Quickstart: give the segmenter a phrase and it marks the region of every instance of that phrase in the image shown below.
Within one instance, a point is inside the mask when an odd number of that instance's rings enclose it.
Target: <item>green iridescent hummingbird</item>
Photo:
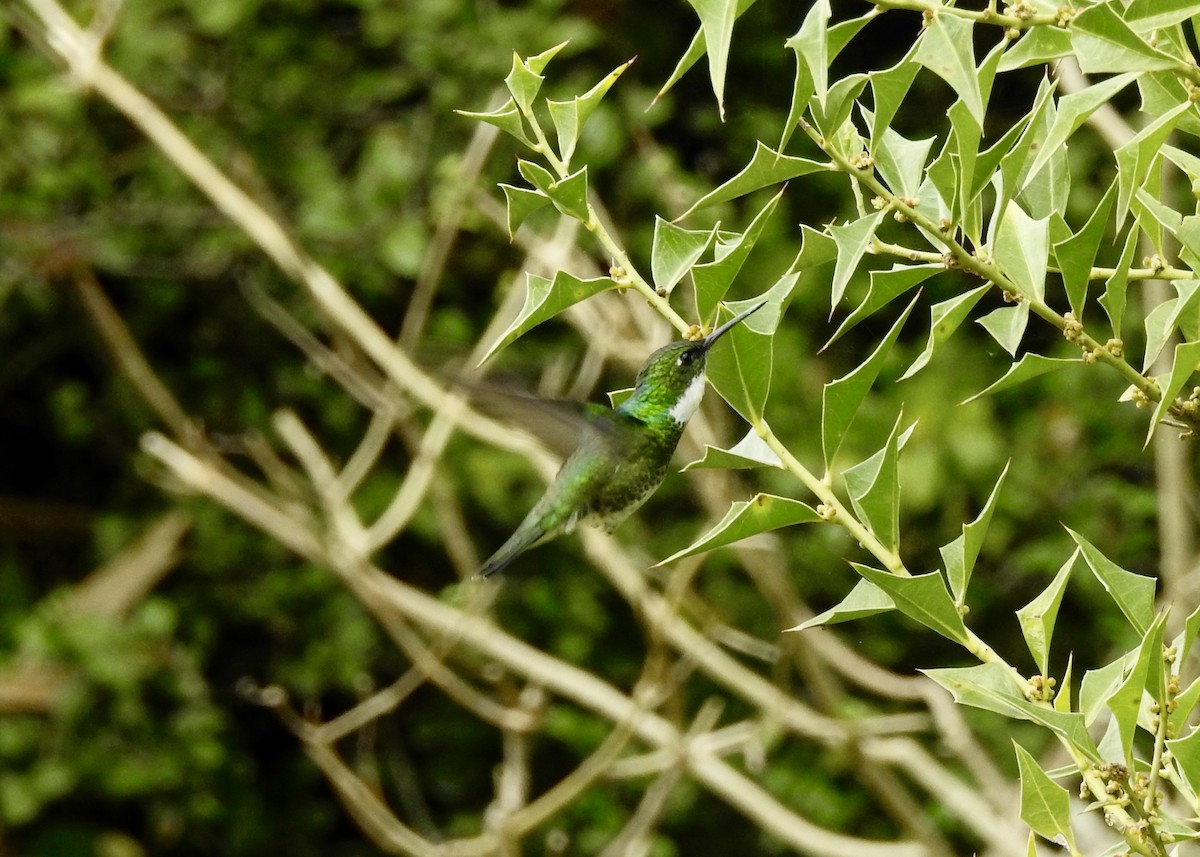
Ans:
[[[596,404],[585,407],[586,426],[581,442],[560,469],[553,483],[501,548],[483,565],[479,576],[488,577],[504,569],[523,552],[585,523],[610,531],[647,500],[661,484],[686,423],[696,412],[704,392],[706,359],[711,347],[729,330],[766,304],[766,300],[736,315],[700,340],[672,342],[652,353],[637,376],[633,393],[613,410]]]

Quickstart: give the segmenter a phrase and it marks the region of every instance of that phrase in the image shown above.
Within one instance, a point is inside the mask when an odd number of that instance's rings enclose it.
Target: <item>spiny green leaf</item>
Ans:
[[[710,80],[718,105],[720,116],[724,120],[724,108],[723,97],[727,64],[734,23],[737,17],[737,0],[688,0],[700,19],[709,62]]]
[[[1157,680],[1161,663],[1164,614],[1158,616],[1145,634],[1132,669],[1105,703],[1112,713],[1118,725],[1123,758],[1127,767],[1133,768],[1133,743],[1139,717],[1143,707],[1143,699],[1153,681]],[[1158,694],[1151,693],[1152,698]]]
[[[916,302],[914,298],[872,354],[854,370],[841,378],[826,384],[823,389],[821,428],[825,465],[829,469],[858,410],[875,380]]]
[[[870,287],[867,295],[862,302],[843,322],[822,349],[826,349],[861,321],[873,315],[896,298],[920,284],[930,277],[945,271],[945,264],[930,264],[921,265],[905,265],[897,264],[887,271],[870,271]]]
[[[1143,372],[1148,371],[1173,333],[1178,329],[1181,316],[1195,311],[1198,297],[1200,293],[1200,280],[1174,280],[1171,285],[1176,289],[1177,297],[1160,303],[1145,319],[1146,337],[1146,349],[1143,362]]]
[[[786,47],[796,51],[798,58],[803,60],[814,88],[814,95],[823,106],[828,88],[828,72],[829,62],[827,32],[831,12],[829,0],[816,0],[811,5],[798,32],[784,43]]]
[[[882,211],[863,217],[848,224],[828,226],[828,230],[837,245],[838,255],[831,287],[831,305],[835,308],[840,301],[851,276],[857,268],[871,241],[884,215]]]
[[[1008,472],[1010,462],[1008,462],[999,477],[987,502],[977,517],[970,523],[964,524],[961,535],[948,545],[941,548],[940,552],[945,566],[950,589],[957,603],[961,604],[965,602],[965,596],[970,577],[982,546],[995,506],[996,501]]]
[[[523,60],[514,52],[511,70],[505,79],[505,83],[521,112],[527,116],[531,114],[533,102],[537,95],[544,80],[541,74],[550,61],[568,42],[564,42],[540,54]]]
[[[1159,117],[1137,133],[1131,140],[1118,148],[1115,152],[1119,190],[1116,212],[1116,222],[1119,228],[1124,222],[1134,190],[1144,183],[1152,165],[1168,137],[1180,120],[1194,106],[1189,102],[1185,101]]]
[[[793,499],[769,494],[759,493],[747,501],[735,501],[723,519],[689,546],[658,563],[658,567],[684,557],[734,543],[759,533],[799,524],[820,522],[824,519],[808,505]]]
[[[1017,616],[1027,645],[1042,676],[1049,676],[1049,652],[1056,620],[1066,584],[1079,556],[1078,548],[1063,565],[1050,584],[1028,604],[1017,611]]]
[[[555,180],[552,174],[541,166],[525,160],[519,160],[517,169],[537,190],[546,195],[559,211],[584,223],[588,221],[590,216],[587,200],[587,166],[561,180]]]
[[[1108,2],[1089,7],[1073,18],[1070,29],[1072,47],[1084,74],[1103,73],[1138,72],[1173,69],[1180,65],[1180,61],[1148,44],[1119,16],[1120,3]]]
[[[688,47],[667,80],[653,99],[652,104],[656,102],[672,88],[682,77],[689,70],[707,53],[707,47],[702,26],[695,34]],[[735,13],[739,17],[757,0],[738,0]]]
[[[459,110],[454,111],[464,117],[481,121],[494,126],[516,138],[529,148],[533,148],[535,144],[527,134],[518,107],[511,98],[506,104],[496,110],[485,112],[478,112]]]
[[[889,596],[866,579],[860,579],[848,595],[838,605],[786,631],[801,631],[809,628],[839,623],[867,617],[895,609],[895,604]]]
[[[1013,741],[1018,763],[1020,786],[1020,817],[1034,832],[1051,841],[1069,843],[1074,851],[1074,839],[1070,824],[1070,798],[1067,790],[1054,782],[1022,746]]]
[[[697,261],[712,242],[716,229],[704,230],[689,230],[676,226],[660,217],[656,217],[651,256],[652,277],[659,295],[669,295],[683,276]]]
[[[1176,762],[1181,775],[1187,783],[1193,794],[1200,794],[1200,729],[1193,729],[1191,733],[1184,737],[1166,741],[1166,745]]]
[[[998,308],[987,315],[977,320],[1007,352],[1014,357],[1027,326],[1029,314],[1029,301],[1021,301],[1015,305]]]
[[[1137,632],[1144,637],[1153,620],[1156,579],[1136,574],[1122,569],[1105,556],[1083,536],[1067,528],[1068,532],[1082,550],[1084,558],[1095,575]]]
[[[611,87],[633,61],[630,60],[616,68],[586,93],[566,101],[547,101],[547,106],[554,124],[558,141],[559,155],[564,164],[569,164],[576,147],[581,130],[602,99]]]
[[[1071,53],[1071,37],[1067,30],[1055,27],[1038,26],[1026,30],[1024,35],[1005,53],[999,64],[998,71],[1004,73],[1031,66],[1041,66]]]
[[[735,314],[765,300],[766,305],[723,336],[731,343],[723,348],[718,344],[709,355],[707,373],[709,381],[722,397],[752,425],[762,418],[771,382],[773,336],[787,302],[799,278],[799,273],[787,273],[766,292],[754,299],[725,304]]]
[[[901,422],[898,418],[884,447],[866,460],[845,470],[843,476],[852,504],[859,517],[876,538],[889,550],[897,551],[899,546],[899,487],[898,468],[899,438]]]
[[[697,313],[700,318],[709,318],[737,275],[761,234],[784,192],[783,188],[766,203],[743,233],[728,234],[718,231],[715,243],[713,261],[693,266],[692,271]]]
[[[1200,3],[1195,0],[1133,0],[1126,9],[1123,17],[1133,30],[1140,33],[1146,33],[1156,29],[1168,27],[1188,19],[1200,13]]]
[[[1120,338],[1124,312],[1126,307],[1127,299],[1128,271],[1132,263],[1139,236],[1137,228],[1128,231],[1121,255],[1112,275],[1106,280],[1104,291],[1098,301],[1105,311],[1110,321],[1114,336]]]
[[[912,577],[901,577],[876,569],[852,563],[856,570],[865,578],[889,596],[899,610],[922,625],[958,643],[965,644],[968,640],[968,633],[961,616],[951,598],[942,575],[936,571]]]
[[[1091,270],[1104,234],[1107,221],[1116,197],[1117,185],[1115,177],[1098,205],[1082,228],[1069,238],[1054,244],[1054,252],[1063,280],[1072,312],[1077,320],[1082,322]]]
[[[549,204],[550,200],[547,196],[538,191],[501,183],[500,186],[506,198],[507,223],[510,239],[514,237],[516,232],[527,217],[534,212]]]
[[[1105,702],[1119,686],[1136,657],[1136,651],[1125,653],[1103,667],[1086,671],[1080,686],[1079,701],[1079,709],[1085,718],[1085,722],[1090,726],[1104,709]]]
[[[559,270],[553,281],[531,274],[527,274],[527,291],[523,307],[509,327],[488,350],[481,363],[537,325],[553,317],[566,308],[585,299],[608,289],[617,288],[618,284],[610,278],[582,280]]]
[[[1092,761],[1099,761],[1099,755],[1087,731],[1082,714],[1058,712],[1053,709],[1033,703],[1026,699],[1008,669],[1000,663],[988,662],[971,667],[920,670],[930,678],[951,692],[957,702],[1001,714],[1010,718],[1026,720],[1041,724],[1077,747]]]
[[[973,290],[936,304],[931,309],[931,320],[929,337],[925,348],[900,378],[902,380],[912,377],[928,363],[936,349],[950,337],[967,317],[981,296],[992,288],[990,284],[986,284]]]
[[[829,164],[779,154],[761,142],[757,142],[755,152],[749,164],[735,176],[701,198],[674,221],[679,222],[701,208],[740,197],[764,187],[784,182],[796,177],[819,171],[829,169]]]
[[[782,469],[783,465],[776,453],[765,443],[756,430],[751,429],[738,443],[728,449],[719,448],[706,443],[703,457],[684,466],[683,471],[695,469],[749,469],[764,466],[770,466]]]
[[[1036,155],[1029,169],[1030,177],[1041,169],[1079,127],[1100,107],[1137,78],[1136,73],[1125,73],[1092,85],[1081,91],[1067,95],[1059,101],[1055,118],[1042,148]]]
[[[889,188],[899,197],[915,199],[918,195],[924,169],[934,138],[930,137],[923,140],[911,141],[886,126],[882,131],[882,139],[873,141],[872,150],[878,171]],[[869,124],[874,125],[870,112],[863,110]]]
[[[945,80],[963,101],[978,125],[982,127],[984,119],[984,104],[977,75],[973,46],[973,27],[971,22],[961,17],[946,13],[935,13],[932,20],[921,35],[915,60]]]
[[[997,262],[1025,297],[1039,301],[1044,301],[1045,290],[1044,286],[1048,255],[1048,219],[1033,220],[1015,202],[1010,201],[1006,207],[997,231],[994,253]]]
[[[1020,360],[1010,366],[1005,375],[983,390],[964,400],[963,405],[981,397],[995,393],[1055,370],[1082,363],[1082,358],[1051,358],[1029,351]]]
[[[1160,379],[1161,398],[1156,406],[1147,435],[1146,443],[1148,444],[1159,424],[1167,415],[1170,407],[1186,382],[1196,370],[1200,359],[1200,341],[1176,344],[1171,372],[1165,379]]]
[[[883,130],[889,127],[912,84],[920,67],[919,63],[912,60],[918,47],[914,46],[909,55],[890,68],[870,73],[869,77],[873,100],[873,120],[870,131],[873,151],[879,149],[878,142],[881,138]]]

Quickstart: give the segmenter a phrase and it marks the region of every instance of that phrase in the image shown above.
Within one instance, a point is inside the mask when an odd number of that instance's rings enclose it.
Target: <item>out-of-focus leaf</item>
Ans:
[[[826,384],[823,389],[821,428],[825,465],[829,469],[860,406],[878,374],[916,302],[915,297],[872,354],[854,370],[841,378]]]
[[[1122,569],[1105,556],[1083,536],[1067,528],[1068,532],[1080,547],[1085,560],[1097,578],[1138,633],[1144,637],[1153,621],[1154,609],[1155,579],[1130,572]]]
[[[1099,755],[1087,731],[1082,714],[1060,712],[1033,703],[1026,699],[1008,669],[1000,663],[989,662],[970,667],[920,670],[934,681],[951,692],[957,702],[1001,714],[1010,718],[1026,720],[1041,724],[1077,747],[1092,761],[1100,761]]]
[[[915,57],[916,61],[945,80],[962,100],[979,126],[984,126],[984,103],[977,76],[973,45],[973,26],[971,22],[961,17],[946,13],[935,13],[932,20],[921,35]]]
[[[764,466],[783,467],[782,463],[774,451],[766,444],[755,430],[751,429],[738,443],[728,449],[719,448],[706,443],[703,457],[684,466],[683,471],[694,469],[748,469]]]
[[[913,376],[927,364],[937,348],[953,334],[966,318],[981,296],[992,288],[989,283],[975,289],[934,305],[931,309],[931,317],[930,332],[925,349],[913,362],[899,380],[904,380]]]
[[[759,533],[799,524],[819,522],[823,520],[813,508],[797,500],[769,494],[759,493],[747,501],[735,501],[723,519],[689,546],[661,561],[658,565],[664,565],[684,557],[734,543]]]
[[[718,232],[715,240],[713,261],[693,266],[692,271],[697,313],[700,318],[709,318],[741,269],[783,194],[783,189],[764,205],[744,232],[731,234]]]
[[[990,395],[1055,370],[1082,363],[1082,358],[1050,358],[1031,352],[1023,355],[1021,359],[1010,366],[1005,375],[983,390],[964,400],[964,404],[986,395]]]
[[[889,596],[899,610],[922,625],[956,642],[965,644],[968,640],[968,634],[960,614],[951,597],[941,573],[935,572],[909,577],[900,577],[881,570],[853,563],[856,570],[865,578]]]
[[[839,604],[808,620],[786,631],[801,631],[809,628],[839,623],[867,617],[895,609],[895,603],[887,594],[863,577]]]
[[[1049,652],[1058,612],[1068,579],[1080,554],[1078,548],[1063,565],[1049,585],[1028,604],[1018,610],[1017,615],[1027,645],[1042,676],[1049,676]]]
[[[675,220],[677,222],[684,219],[694,212],[709,205],[737,198],[769,185],[778,184],[799,176],[828,169],[830,164],[812,161],[807,159],[781,155],[759,141],[749,164],[735,176],[701,198]]]
[[[660,295],[669,295],[680,280],[704,253],[714,237],[716,230],[687,230],[656,216],[651,256],[651,272],[656,289]]]
[[[546,101],[555,128],[558,141],[559,155],[564,164],[569,164],[576,147],[581,129],[611,87],[632,62],[632,59],[615,69],[586,93],[566,101]]]
[[[490,348],[481,362],[485,361],[498,351],[537,325],[553,317],[569,306],[608,289],[617,288],[618,284],[609,277],[582,280],[559,270],[553,280],[527,273],[527,290],[524,305],[512,323]]]
[[[1104,235],[1106,223],[1116,197],[1117,186],[1115,178],[1083,227],[1069,238],[1054,244],[1054,254],[1061,272],[1071,309],[1077,320],[1082,321],[1091,270]]]
[[[1021,301],[1015,305],[999,308],[977,320],[1007,352],[1014,357],[1027,326],[1029,315],[1029,301]]]
[[[944,562],[949,586],[956,603],[964,603],[969,580],[983,543],[995,506],[996,501],[1008,472],[1010,461],[999,476],[986,504],[974,521],[964,524],[960,536],[939,550]]]
[[[1086,8],[1072,19],[1070,28],[1071,44],[1083,72],[1087,74],[1100,73],[1139,72],[1173,69],[1179,66],[1180,61],[1148,44],[1122,19],[1118,11],[1120,3],[1106,2]]]
[[[1069,843],[1074,851],[1074,839],[1070,824],[1070,798],[1067,790],[1054,782],[1023,747],[1015,742],[1013,746],[1017,756],[1020,785],[1020,817],[1034,832],[1051,841]]]

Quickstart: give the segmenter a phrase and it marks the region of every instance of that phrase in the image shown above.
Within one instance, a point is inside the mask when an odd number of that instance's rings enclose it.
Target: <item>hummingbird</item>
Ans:
[[[478,575],[486,578],[504,569],[524,551],[574,529],[578,523],[588,523],[609,532],[645,502],[661,484],[685,426],[700,405],[706,381],[706,357],[714,345],[729,330],[766,304],[765,300],[740,313],[697,341],[675,341],[653,352],[637,375],[634,392],[614,409],[595,404],[584,405],[585,428],[581,442],[563,464],[553,482],[510,537],[483,565]]]

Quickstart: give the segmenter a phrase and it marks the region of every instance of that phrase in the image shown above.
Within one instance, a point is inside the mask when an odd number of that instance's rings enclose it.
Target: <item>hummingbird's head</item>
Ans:
[[[740,313],[699,340],[673,342],[653,352],[637,376],[635,392],[630,401],[651,407],[659,411],[665,410],[676,423],[681,425],[687,422],[698,408],[704,389],[706,360],[708,353],[719,338],[747,317],[765,305],[763,301]]]

